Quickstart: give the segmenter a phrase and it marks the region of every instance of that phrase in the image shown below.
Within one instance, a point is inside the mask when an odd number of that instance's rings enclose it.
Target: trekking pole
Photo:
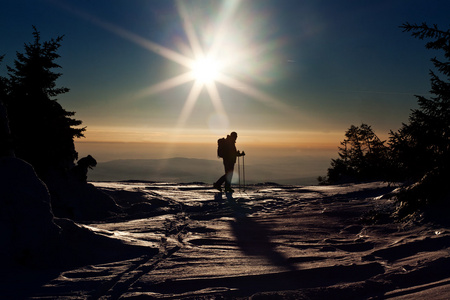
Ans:
[[[244,189],[243,191],[245,192],[245,188],[246,184],[245,179],[245,155],[241,156],[243,157],[242,161],[243,159],[242,169],[243,167],[243,189]]]
[[[238,157],[238,183],[239,191],[241,191],[241,179],[240,164],[240,160],[238,155],[237,159]]]

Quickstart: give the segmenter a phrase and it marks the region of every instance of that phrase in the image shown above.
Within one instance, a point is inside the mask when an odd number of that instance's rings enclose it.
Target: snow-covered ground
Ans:
[[[395,203],[383,196],[395,188],[379,182],[363,184],[331,186],[288,186],[272,184],[251,185],[235,192],[233,200],[221,197],[208,185],[200,183],[182,184],[139,182],[93,182],[95,186],[113,197],[124,211],[104,221],[78,224],[104,240],[118,240],[137,249],[133,255],[124,255],[76,267],[63,269],[15,269],[2,272],[0,294],[7,299],[21,298],[44,299],[110,299],[143,297],[154,298],[194,298],[215,299],[249,297],[256,299],[450,299],[450,232],[444,225],[397,223],[387,218]],[[109,249],[103,245],[96,257],[116,251],[112,245]]]

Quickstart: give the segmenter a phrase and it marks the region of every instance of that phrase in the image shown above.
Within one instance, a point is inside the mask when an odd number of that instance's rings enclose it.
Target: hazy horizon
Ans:
[[[174,181],[202,181],[210,183],[217,179],[223,172],[222,160],[217,157],[217,143],[181,143],[123,142],[77,142],[76,147],[80,158],[91,154],[98,161],[99,165],[87,174],[90,181],[107,180],[129,180]],[[316,177],[325,175],[332,159],[338,156],[337,148],[314,148],[278,147],[272,145],[248,144],[237,141],[237,148],[246,152],[245,163],[248,182],[256,183],[269,181],[273,182],[291,184],[317,184]],[[166,160],[175,158],[194,159],[206,160],[197,162],[204,165],[193,165],[159,166],[156,160]],[[149,166],[144,166],[131,160],[141,160],[142,165],[153,160]],[[191,171],[189,176],[177,176]],[[236,163],[235,170],[239,167]],[[126,160],[128,164],[124,164]]]
[[[171,182],[181,183],[196,182],[202,182],[211,184],[219,177],[223,174],[223,165],[221,160],[204,159],[180,157],[163,159],[119,159],[100,163],[94,168],[88,172],[88,181],[127,181],[131,180],[140,181]],[[245,179],[246,184],[252,184],[270,182],[274,182],[280,184],[303,185],[314,185],[318,184],[317,177],[325,174],[326,167],[329,161],[323,157],[308,157],[266,161],[245,160],[245,176],[244,173],[244,163],[242,159],[236,164],[233,179],[233,185],[243,184]]]

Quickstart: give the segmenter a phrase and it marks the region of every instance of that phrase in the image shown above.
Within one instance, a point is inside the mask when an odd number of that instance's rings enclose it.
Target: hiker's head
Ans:
[[[235,132],[231,132],[230,136],[235,140],[237,139],[237,133]]]

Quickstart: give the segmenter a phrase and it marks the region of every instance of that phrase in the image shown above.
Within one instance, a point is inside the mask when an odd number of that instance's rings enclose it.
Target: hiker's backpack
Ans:
[[[226,148],[226,139],[224,138],[220,138],[219,140],[218,138],[218,143],[217,156],[221,158],[223,158],[225,156]]]

